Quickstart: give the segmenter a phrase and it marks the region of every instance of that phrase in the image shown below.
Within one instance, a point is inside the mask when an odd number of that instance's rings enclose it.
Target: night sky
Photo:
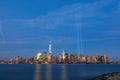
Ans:
[[[53,55],[58,55],[63,51],[61,50],[66,50],[67,53],[81,53],[85,55],[90,55],[90,56],[98,54],[102,55],[107,53],[109,57],[114,60],[120,60],[120,0],[0,0],[0,59],[4,59],[17,56],[28,57],[35,57],[37,52],[48,52],[48,45],[50,40],[52,41],[52,45]]]

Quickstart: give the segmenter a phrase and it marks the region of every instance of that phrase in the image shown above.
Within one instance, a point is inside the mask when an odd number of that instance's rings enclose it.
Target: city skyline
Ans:
[[[69,1],[69,0],[64,1],[58,0],[60,1],[52,0],[53,1],[45,0],[47,1],[41,0],[34,0],[36,1],[30,0],[14,0],[8,1],[10,0],[3,0],[5,1],[0,1],[0,59],[4,59],[14,57],[19,55],[25,57],[31,57],[36,56],[36,53],[40,51],[43,52],[48,52],[48,46],[50,39],[52,42],[52,50],[53,55],[58,55],[63,51],[61,50],[65,50],[69,53],[77,53],[81,51],[85,55],[92,55],[101,54],[99,55],[108,54],[110,58],[111,59],[115,59],[119,60],[120,52],[120,22],[119,24],[120,16],[120,1],[118,0],[86,0],[87,1],[81,0],[82,1],[76,0],[72,1],[74,0]],[[80,41],[78,41],[79,36],[80,37]],[[81,45],[81,40],[82,42],[82,48]],[[78,50],[78,46],[80,47]]]

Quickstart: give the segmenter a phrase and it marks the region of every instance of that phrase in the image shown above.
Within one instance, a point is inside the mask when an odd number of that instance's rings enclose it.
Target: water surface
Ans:
[[[94,64],[46,64],[48,65],[44,64],[40,64],[42,65],[38,64],[37,65],[31,64],[33,65],[29,64],[20,64],[16,65],[0,65],[0,80],[86,80],[105,73],[113,72],[117,72],[119,71],[120,73],[120,65],[106,64],[107,65],[103,64],[96,64],[98,65]]]

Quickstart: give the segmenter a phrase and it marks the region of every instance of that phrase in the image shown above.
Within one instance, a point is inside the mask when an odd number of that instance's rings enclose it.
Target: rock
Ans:
[[[112,72],[114,73],[109,73],[98,76],[92,79],[87,79],[90,80],[120,80],[120,72]]]

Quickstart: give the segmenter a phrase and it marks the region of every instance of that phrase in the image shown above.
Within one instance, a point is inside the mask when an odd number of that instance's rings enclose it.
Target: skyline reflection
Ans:
[[[51,75],[52,77],[51,66],[52,65],[47,64],[49,65],[45,65],[37,64],[35,66],[34,76],[34,80],[42,80],[43,79],[48,80],[52,80],[51,77],[52,79]],[[40,73],[43,72],[43,74]],[[43,66],[43,67],[42,68],[42,66]],[[45,67],[44,68],[44,66],[45,66]],[[44,75],[44,73],[45,73],[45,74]]]
[[[61,66],[61,80],[67,80],[67,76],[66,73],[67,75],[66,70],[66,65],[62,65],[64,66]]]
[[[47,65],[46,66],[46,80],[53,80],[50,78],[52,78],[51,65],[49,64]]]
[[[34,75],[35,73],[34,80],[41,80],[40,68],[41,68],[40,64],[36,64],[35,67],[35,71]]]

